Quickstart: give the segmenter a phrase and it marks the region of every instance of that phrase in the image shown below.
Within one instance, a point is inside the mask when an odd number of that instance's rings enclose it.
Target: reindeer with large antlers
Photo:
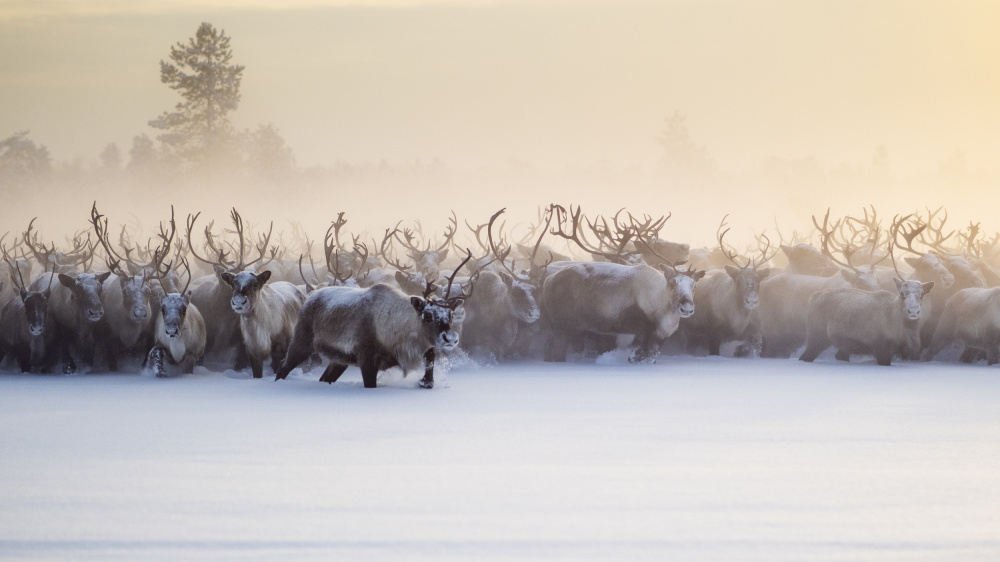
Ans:
[[[550,233],[573,241],[592,254],[597,253],[609,261],[605,263],[565,262],[545,279],[541,293],[541,310],[551,333],[545,345],[544,360],[565,362],[569,345],[587,334],[610,335],[632,335],[637,346],[629,357],[630,362],[654,362],[662,342],[676,331],[681,320],[695,313],[695,283],[704,276],[705,271],[685,271],[676,269],[676,264],[654,267],[644,264],[626,249],[637,232],[618,232],[613,244],[607,239],[603,248],[592,244],[583,235],[582,211],[552,205],[555,223]],[[640,262],[633,265],[624,265],[631,261]]]
[[[231,215],[239,242],[228,245],[234,253],[238,244],[237,261],[225,269],[221,269],[223,263],[217,263],[219,280],[231,289],[229,305],[238,318],[240,332],[254,378],[261,378],[263,374],[263,361],[270,357],[273,369],[277,367],[287,348],[298,312],[305,300],[305,294],[291,282],[279,281],[268,284],[272,271],[265,270],[258,273],[248,270],[249,266],[262,261],[267,254],[270,232],[257,243],[258,257],[249,263],[245,261],[246,240],[242,219],[234,208]]]
[[[695,295],[695,313],[680,323],[690,347],[702,345],[707,346],[709,355],[720,355],[720,344],[731,341],[744,341],[736,351],[736,356],[757,356],[761,351],[762,343],[757,309],[760,303],[759,290],[761,282],[769,276],[771,269],[761,267],[770,260],[770,242],[765,235],[759,258],[746,258],[742,264],[737,261],[738,254],[723,240],[730,229],[726,228],[717,234],[718,244],[731,263],[723,269],[710,272],[699,285],[699,289]]]
[[[223,278],[223,272],[239,273],[264,261],[270,251],[273,256],[275,250],[269,247],[273,223],[267,234],[258,235],[254,244],[251,234],[247,232],[241,215],[233,208],[229,215],[234,228],[228,233],[237,236],[238,241],[226,241],[224,233],[218,234],[213,231],[213,222],[203,228],[204,252],[198,253],[194,230],[200,213],[188,216],[186,230],[186,239],[190,256],[195,260],[212,268],[215,273],[194,278],[190,284],[192,293],[190,300],[200,312],[205,320],[207,353],[224,353],[235,347],[236,351],[235,369],[241,369],[248,365],[249,361],[239,327],[240,321],[230,302],[233,296],[232,288]],[[247,262],[248,245],[253,247],[257,257]]]
[[[97,327],[97,339],[104,349],[109,370],[118,371],[119,354],[137,351],[144,354],[149,348],[153,335],[154,310],[159,308],[159,295],[163,292],[160,282],[166,279],[171,269],[171,264],[164,262],[170,255],[176,232],[176,226],[173,208],[167,228],[160,224],[156,248],[148,252],[149,261],[145,263],[135,262],[132,256],[143,254],[134,247],[123,247],[120,253],[109,238],[108,219],[99,213],[95,201],[91,213],[91,222],[96,236],[108,257],[108,266],[113,274],[103,284],[102,296],[105,312]],[[128,264],[129,271],[122,270],[121,263]]]
[[[838,289],[822,291],[810,298],[807,332],[807,346],[799,360],[812,362],[831,345],[837,347],[836,360],[848,361],[853,354],[874,354],[878,365],[889,366],[894,357],[913,358],[919,351],[923,298],[936,286],[933,281],[904,280],[897,267],[893,250],[900,234],[911,248],[912,241],[919,233],[920,227],[903,232],[903,225],[909,217],[895,218],[890,228],[889,251],[896,276],[892,279],[896,290],[871,292],[857,289]]]
[[[487,225],[486,257],[479,259],[474,274],[476,293],[466,298],[464,307],[466,315],[462,325],[463,348],[468,350],[481,349],[490,353],[498,360],[502,360],[511,350],[521,330],[530,330],[540,317],[540,311],[536,298],[539,282],[544,276],[545,263],[540,268],[530,267],[534,274],[520,274],[507,262],[512,251],[502,233],[494,233],[494,227],[498,219],[506,210],[502,209],[490,217]],[[529,255],[529,267],[533,260],[534,255]],[[546,232],[544,228],[538,242]]]
[[[843,266],[839,275],[823,276],[800,274],[786,270],[776,275],[770,276],[759,284],[761,304],[759,308],[763,346],[761,356],[766,357],[788,357],[806,342],[806,331],[808,319],[809,300],[814,294],[827,290],[846,288],[854,288],[871,292],[879,290],[878,278],[873,271],[874,264],[866,271],[852,265],[852,258],[857,249],[849,245],[835,249],[836,233],[842,225],[841,221],[830,224],[828,211],[822,225],[813,217],[815,225],[820,233],[823,258]],[[873,249],[880,246],[881,234],[877,229],[870,242]],[[837,258],[836,253],[844,255],[844,262]]]
[[[424,375],[418,384],[425,389],[434,386],[434,370],[437,351],[448,352],[458,346],[459,336],[451,327],[454,310],[461,305],[463,297],[451,297],[454,272],[443,299],[431,297],[433,290],[429,283],[423,296],[407,296],[391,286],[378,284],[366,289],[347,287],[328,287],[312,292],[301,310],[287,354],[280,368],[276,370],[276,380],[286,378],[289,373],[314,353],[320,353],[329,359],[329,364],[319,381],[330,383],[336,382],[349,365],[360,367],[365,388],[376,388],[378,372],[396,366],[402,367],[404,373],[424,367]]]

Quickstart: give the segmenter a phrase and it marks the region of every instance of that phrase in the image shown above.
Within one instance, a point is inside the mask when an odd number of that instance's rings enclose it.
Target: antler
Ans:
[[[891,247],[900,247],[897,237],[902,236],[907,245],[902,249],[914,254],[922,256],[924,253],[917,250],[912,247],[913,240],[922,232],[927,228],[926,224],[915,226],[907,230],[903,228],[904,223],[909,220],[913,215],[909,214],[900,218],[898,214],[893,220],[890,229],[890,241]]]
[[[946,235],[943,232],[943,227],[949,217],[947,211],[943,206],[933,211],[927,209],[928,216],[924,233],[934,236],[927,240],[922,233],[919,240],[938,253],[947,254],[954,254],[944,247],[944,243],[955,234],[955,230]],[[943,209],[944,215],[935,226],[934,222],[938,215]]]
[[[592,230],[594,225],[588,221],[582,214],[582,207],[577,206],[574,212],[572,204],[568,212],[562,205],[551,204],[557,224],[552,229],[550,233],[574,242],[587,253],[600,256],[612,262],[622,264],[627,262],[626,258],[622,253],[625,246],[631,238],[631,232],[618,241],[620,246],[618,253],[605,252],[604,248],[591,244],[581,232],[581,223],[586,222],[590,225]],[[566,230],[568,222],[570,229]],[[607,225],[605,220],[602,226]]]

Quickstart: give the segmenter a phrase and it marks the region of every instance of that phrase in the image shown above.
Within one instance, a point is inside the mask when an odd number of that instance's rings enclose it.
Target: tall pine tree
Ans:
[[[240,83],[244,66],[231,64],[232,54],[229,37],[208,23],[202,23],[193,37],[186,44],[180,43],[172,47],[169,58],[172,62],[161,61],[161,81],[180,93],[184,101],[177,104],[173,112],[164,112],[160,117],[149,122],[150,127],[164,131],[157,138],[183,162],[192,167],[210,166],[237,157],[234,145],[234,131],[227,114],[237,109],[240,99]]]

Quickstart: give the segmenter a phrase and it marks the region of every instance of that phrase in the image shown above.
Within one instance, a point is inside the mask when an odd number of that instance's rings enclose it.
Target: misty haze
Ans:
[[[1000,223],[988,211],[1000,201],[1000,5],[970,1],[744,1],[380,0],[10,1],[0,4],[0,429],[0,558],[35,560],[454,559],[683,560],[992,560],[1000,556],[1000,377]]]

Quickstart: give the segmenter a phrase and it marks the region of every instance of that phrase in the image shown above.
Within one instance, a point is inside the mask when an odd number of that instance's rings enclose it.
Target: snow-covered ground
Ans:
[[[623,365],[616,359],[559,365],[531,363],[451,370],[432,391],[415,388],[418,375],[385,377],[385,387],[366,391],[355,368],[333,386],[316,382],[320,371],[280,382],[200,369],[195,375],[168,379],[131,375],[24,376],[8,372],[0,375],[0,558],[36,560],[595,560],[1000,560],[1000,372],[995,368],[938,363],[891,366],[662,356],[657,365]]]

